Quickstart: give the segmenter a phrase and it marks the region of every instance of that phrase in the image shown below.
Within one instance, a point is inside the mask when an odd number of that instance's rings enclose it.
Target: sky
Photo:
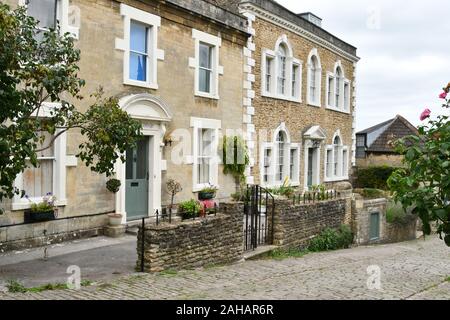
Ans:
[[[394,0],[378,0],[374,1],[360,0],[276,0],[281,4],[293,12],[298,13],[311,11],[323,19],[322,28],[358,48],[357,54],[362,59],[358,62],[357,73],[357,131],[390,119],[400,113],[414,125],[420,125],[419,115],[428,106],[435,114],[441,111],[441,101],[437,98],[450,79],[450,0]]]

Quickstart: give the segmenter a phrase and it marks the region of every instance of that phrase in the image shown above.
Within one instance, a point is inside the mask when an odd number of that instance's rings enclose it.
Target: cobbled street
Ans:
[[[98,283],[78,291],[66,290],[19,294],[6,293],[0,295],[0,299],[100,299],[104,300],[119,299],[283,299],[450,299],[450,249],[435,237],[427,239],[397,244],[369,247],[361,247],[347,250],[307,255],[299,259],[247,261],[228,266],[213,267],[204,269],[148,275],[139,274],[131,275],[110,282]],[[369,276],[366,269],[370,266],[379,266],[381,271],[381,290],[369,290],[367,284]]]

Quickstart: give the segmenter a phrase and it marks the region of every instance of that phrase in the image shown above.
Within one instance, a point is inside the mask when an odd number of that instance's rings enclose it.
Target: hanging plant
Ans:
[[[109,192],[116,193],[120,190],[121,184],[120,180],[116,179],[111,179],[107,181],[106,186]]]
[[[247,146],[241,136],[236,136],[226,137],[226,135],[223,139],[223,154],[224,174],[229,174],[233,175],[236,180],[238,184],[245,184],[245,171],[249,164],[250,164],[250,160]]]

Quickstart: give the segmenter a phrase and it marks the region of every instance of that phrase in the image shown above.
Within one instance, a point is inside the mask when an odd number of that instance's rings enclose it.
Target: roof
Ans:
[[[332,44],[351,55],[357,58],[357,48],[343,41],[322,28],[297,14],[289,10],[274,0],[204,0],[236,14],[240,14],[239,7],[245,4],[249,4],[257,6],[264,10],[272,13],[298,26]],[[310,12],[306,12],[309,14],[316,15]]]
[[[220,23],[231,28],[233,28],[248,35],[248,29],[247,21],[238,11],[238,4],[241,0],[231,0],[227,1],[223,0],[163,0],[167,3],[189,11]],[[231,10],[233,9],[231,4],[235,4],[236,10]],[[225,5],[228,1],[228,5]]]
[[[358,59],[357,54],[357,48],[347,43],[320,27],[286,8],[277,2],[273,0],[241,0],[241,6],[249,4],[256,6],[279,17],[292,23],[310,33],[311,33],[325,41],[332,44],[345,52],[350,55]],[[229,2],[237,2],[239,1],[233,0]]]
[[[392,142],[410,135],[419,135],[418,129],[415,127],[407,120],[403,116],[398,115],[393,119],[389,120],[369,128],[359,132],[355,135],[366,135],[367,137],[366,144],[368,152],[389,153],[395,153],[394,149],[392,145]]]

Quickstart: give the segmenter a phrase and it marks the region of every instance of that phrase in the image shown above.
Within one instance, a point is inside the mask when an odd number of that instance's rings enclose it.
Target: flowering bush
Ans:
[[[402,204],[404,208],[413,207],[412,213],[418,215],[422,221],[424,234],[431,234],[431,224],[436,223],[437,231],[446,244],[450,247],[450,125],[448,111],[450,107],[450,101],[447,97],[450,91],[450,82],[438,97],[444,101],[443,106],[444,114],[437,116],[436,120],[430,119],[431,111],[427,108],[421,115],[421,121],[428,119],[428,123],[419,127],[419,136],[410,136],[400,140],[395,143],[397,151],[405,156],[405,168],[396,170],[387,182],[394,193],[394,199]]]

